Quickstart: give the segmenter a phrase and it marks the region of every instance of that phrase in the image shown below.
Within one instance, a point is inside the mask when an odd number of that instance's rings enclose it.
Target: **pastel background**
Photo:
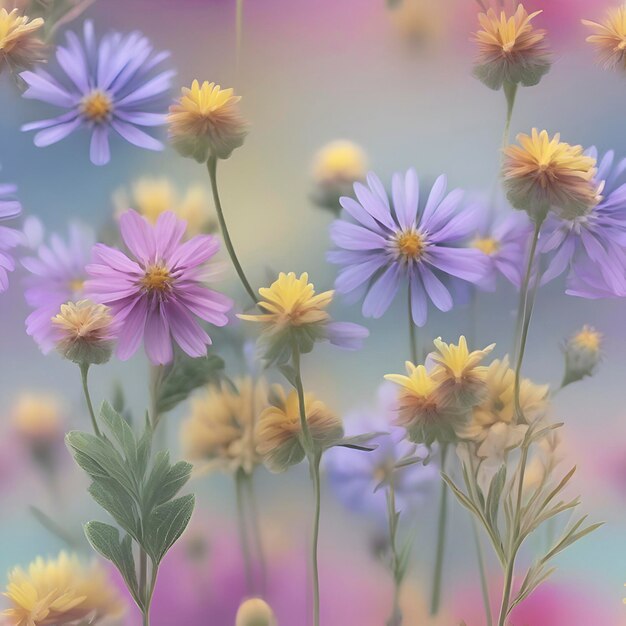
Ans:
[[[242,97],[242,111],[253,127],[244,147],[220,166],[222,197],[234,242],[252,283],[262,284],[270,270],[307,271],[318,288],[331,288],[335,270],[325,262],[330,215],[311,204],[311,157],[323,143],[340,137],[356,141],[368,152],[371,167],[385,180],[392,172],[414,166],[425,181],[445,171],[451,186],[487,192],[495,185],[504,115],[504,96],[489,90],[471,76],[476,4],[470,0],[405,0],[394,10],[380,0],[245,0],[242,47],[237,63],[234,0],[99,0],[88,12],[98,31],[140,29],[160,49],[171,49],[179,86],[197,77],[234,87]],[[596,378],[571,386],[556,398],[555,414],[564,423],[566,464],[579,466],[576,481],[586,511],[607,525],[560,557],[548,600],[556,606],[549,626],[616,626],[625,622],[626,544],[626,301],[583,301],[565,295],[561,280],[540,291],[524,371],[538,381],[559,384],[562,371],[561,339],[587,322],[606,334],[605,356]],[[8,433],[9,408],[20,390],[47,390],[62,397],[70,425],[86,425],[76,368],[54,355],[44,358],[23,329],[26,315],[18,271],[0,302],[0,394],[5,434],[0,459],[0,573],[39,554],[54,554],[63,545],[36,522],[28,507],[35,502],[71,532],[80,534],[80,522],[101,514],[85,494],[85,482],[62,449],[63,471],[56,497],[47,496],[45,478],[26,462]],[[0,83],[0,179],[18,183],[26,215],[38,215],[50,231],[65,231],[67,220],[80,220],[98,228],[112,218],[112,193],[140,176],[168,176],[182,188],[194,182],[209,186],[204,168],[167,150],[153,154],[116,142],[111,163],[102,169],[89,164],[87,137],[79,133],[49,148],[39,149],[18,129],[25,122],[47,117],[45,105],[21,99],[5,76]],[[564,140],[626,155],[624,116],[626,84],[622,75],[599,69],[579,18],[598,19],[609,3],[604,0],[534,0],[526,6],[544,9],[537,22],[548,29],[557,61],[539,87],[520,90],[512,123],[513,133],[536,126],[561,133]],[[188,538],[166,559],[155,599],[155,624],[209,624],[231,626],[244,583],[234,527],[232,483],[226,476],[198,478],[192,486],[201,497]],[[375,526],[344,510],[326,489],[321,535],[322,589],[327,626],[380,626],[387,615],[390,589],[387,573],[370,553]],[[281,625],[304,626],[307,545],[310,513],[309,484],[304,466],[277,477],[259,473],[259,496],[271,565],[271,594]],[[362,353],[344,353],[322,348],[304,362],[305,383],[340,413],[372,405],[383,373],[400,370],[409,353],[404,305],[400,298],[382,320],[365,322],[372,333]],[[468,515],[454,504],[445,580],[446,613],[439,624],[481,626],[480,601]],[[406,591],[407,626],[426,624],[422,597],[428,592],[437,499],[435,490],[415,513],[415,564]],[[516,293],[503,283],[495,294],[479,297],[477,343],[496,342],[501,353],[510,350]],[[92,393],[98,402],[121,380],[131,408],[140,415],[147,399],[145,358],[140,353],[128,363],[113,363],[94,372]],[[432,316],[422,334],[424,342],[440,335],[450,340],[468,328],[468,310],[460,309]],[[186,406],[166,418],[172,448],[179,452],[178,431]],[[237,278],[228,265],[220,288],[241,299]],[[337,318],[362,322],[358,305],[337,304]],[[530,602],[519,626],[541,626]],[[195,537],[207,549],[196,562],[186,550]],[[181,607],[159,619],[159,606],[171,607],[175,596]],[[489,565],[497,584],[497,566],[490,558]]]

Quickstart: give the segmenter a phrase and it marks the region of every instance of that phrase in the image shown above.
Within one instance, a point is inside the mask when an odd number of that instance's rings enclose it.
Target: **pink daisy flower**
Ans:
[[[93,247],[93,263],[85,268],[90,278],[85,285],[86,292],[93,300],[108,305],[120,324],[117,352],[118,359],[126,360],[136,352],[143,338],[146,353],[152,364],[165,364],[173,359],[172,338],[188,356],[203,357],[212,340],[199,323],[197,317],[218,326],[225,326],[229,320],[226,314],[232,307],[232,301],[224,295],[208,288],[204,282],[207,276],[205,264],[219,249],[219,241],[212,235],[199,235],[183,242],[186,224],[170,212],[163,213],[154,226],[134,211],[129,210],[120,217],[120,229],[122,238],[132,256],[100,243]]]

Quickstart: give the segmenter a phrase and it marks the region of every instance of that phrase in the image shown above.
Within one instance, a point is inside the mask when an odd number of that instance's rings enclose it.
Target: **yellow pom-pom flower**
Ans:
[[[241,98],[235,95],[232,88],[224,89],[214,83],[205,81],[200,85],[199,80],[194,80],[190,88],[183,87],[180,99],[170,107],[168,116],[169,134],[172,144],[182,156],[194,158],[197,162],[207,162],[210,156],[221,160],[228,158],[235,149],[243,144],[247,131],[247,124],[240,114],[238,104]]]
[[[40,557],[31,563],[26,571],[18,566],[10,572],[8,585],[4,595],[9,599],[10,607],[2,613],[9,626],[67,626],[82,623],[97,624],[105,619],[118,617],[123,613],[124,607],[116,588],[109,580],[104,569],[96,564],[89,566],[82,565],[77,558],[62,552],[56,559],[46,560]]]
[[[597,170],[595,158],[585,155],[580,145],[573,146],[561,141],[558,133],[551,137],[543,130],[532,129],[531,135],[521,134],[517,136],[518,145],[510,145],[504,149],[505,156],[503,168],[504,183],[509,201],[517,209],[525,210],[535,220],[542,220],[550,208],[562,219],[572,219],[586,214],[599,202],[602,187],[594,179]]]
[[[260,416],[256,431],[257,449],[269,470],[273,472],[281,472],[303,460],[306,454],[303,442],[304,434],[302,428],[298,394],[294,389],[287,395],[281,386],[275,386],[270,397],[271,405],[266,408]],[[343,426],[340,418],[312,394],[308,393],[304,396],[306,420],[313,448],[320,452],[341,440],[343,436]]]
[[[277,626],[277,622],[274,613],[269,605],[263,600],[259,598],[251,598],[243,602],[239,608],[236,617],[235,626]]]
[[[575,382],[585,377],[593,374],[602,356],[601,349],[602,347],[603,335],[592,327],[588,325],[584,325],[581,329],[568,338],[563,347],[566,362],[565,373],[562,386]]]
[[[45,45],[36,32],[44,26],[44,21],[41,17],[31,20],[26,16],[20,14],[17,8],[9,12],[4,8],[0,8],[0,73],[6,66],[11,71],[23,70],[29,68],[37,62],[45,60]]]

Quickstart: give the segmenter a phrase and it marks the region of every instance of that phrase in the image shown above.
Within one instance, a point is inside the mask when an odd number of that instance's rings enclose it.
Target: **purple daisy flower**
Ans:
[[[397,395],[392,385],[382,384],[378,391],[378,402],[374,411],[357,411],[346,416],[344,422],[351,433],[382,432],[390,434],[380,435],[371,441],[378,446],[374,451],[363,454],[356,453],[352,450],[340,447],[329,449],[323,456],[331,487],[338,498],[350,511],[371,515],[383,524],[387,521],[387,502],[384,488],[376,489],[388,477],[392,467],[401,459],[411,456],[426,458],[428,451],[427,446],[418,446],[407,441],[404,429],[393,426],[396,416]],[[435,464],[424,465],[417,463],[395,471],[393,476],[397,508],[403,512],[418,505],[438,478],[438,470]]]
[[[8,287],[8,272],[15,270],[15,263],[13,258],[10,253],[10,250],[18,245],[22,242],[22,237],[19,231],[13,229],[5,226],[0,226],[0,293],[5,291]],[[8,220],[16,217],[21,213],[22,209],[21,204],[15,198],[17,187],[12,184],[0,184],[0,221]]]
[[[28,86],[23,97],[39,100],[67,110],[67,112],[57,117],[24,125],[22,131],[38,130],[33,142],[40,147],[47,146],[62,140],[80,127],[87,127],[91,132],[90,159],[96,165],[105,165],[110,159],[109,134],[112,129],[132,145],[151,150],[162,150],[163,144],[138,127],[161,126],[165,120],[165,101],[162,97],[169,88],[174,72],[170,70],[155,74],[154,69],[169,56],[168,52],[155,53],[148,39],[138,32],[123,35],[117,32],[106,34],[97,45],[92,22],[87,20],[84,25],[84,43],[74,32],[68,32],[66,47],[58,46],[55,58],[65,75],[62,82],[40,68],[20,74]],[[163,113],[158,107],[162,103]]]
[[[419,186],[416,171],[411,168],[403,178],[398,172],[392,178],[392,192],[393,210],[380,179],[371,172],[367,177],[368,187],[358,182],[354,186],[356,198],[342,197],[340,201],[342,207],[354,221],[346,219],[336,220],[331,226],[331,238],[339,249],[329,252],[328,261],[342,266],[335,283],[338,293],[365,293],[362,310],[364,316],[378,318],[384,314],[396,295],[402,282],[410,289],[412,318],[415,324],[423,327],[427,318],[427,305],[429,298],[440,311],[449,311],[453,305],[453,296],[443,281],[453,277],[475,283],[484,277],[487,267],[485,256],[478,250],[462,246],[475,229],[474,211],[457,212],[463,192],[456,189],[446,195],[446,177],[442,175],[435,182],[425,203],[419,211]]]
[[[93,263],[86,267],[90,278],[86,284],[86,290],[91,298],[110,307],[121,327],[118,339],[117,356],[124,361],[136,352],[143,337],[146,354],[153,364],[165,364],[173,359],[172,339],[191,357],[203,357],[212,340],[195,318],[199,318],[218,326],[225,326],[229,320],[226,314],[232,307],[232,301],[227,297],[205,286],[206,270],[203,264],[219,250],[219,240],[211,235],[198,235],[184,242],[186,223],[171,212],[162,213],[155,226],[130,209],[120,217],[120,233],[133,258],[118,250],[102,244],[95,244],[92,255]]]
[[[616,163],[613,151],[608,151],[599,162],[596,178],[598,182],[604,181],[603,198],[589,213],[571,220],[564,220],[551,215],[542,232],[540,251],[552,255],[542,279],[542,285],[568,271],[566,293],[590,299],[626,296],[626,181],[623,176],[626,171],[626,158]],[[590,148],[586,154],[597,158],[596,148]]]
[[[67,240],[63,240],[58,234],[52,234],[48,242],[36,246],[36,256],[23,257],[20,262],[31,273],[25,280],[26,288],[24,292],[26,301],[34,310],[26,319],[27,334],[33,337],[45,355],[55,347],[55,332],[51,320],[59,311],[62,304],[84,298],[84,284],[87,277],[85,267],[90,260],[91,250],[95,242],[95,236],[92,230],[82,225],[73,222],[69,227]],[[32,233],[41,231],[41,223],[34,218],[30,218],[24,230]]]
[[[532,226],[525,212],[507,210],[504,204],[499,202],[489,206],[478,202],[476,206],[476,226],[473,237],[469,241],[470,246],[479,250],[485,255],[488,265],[488,269],[484,277],[478,284],[479,288],[488,291],[495,291],[498,274],[502,275],[518,289],[521,283],[529,237],[532,232]]]

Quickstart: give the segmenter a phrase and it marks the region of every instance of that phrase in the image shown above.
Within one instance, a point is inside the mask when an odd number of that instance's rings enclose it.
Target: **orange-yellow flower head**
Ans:
[[[304,434],[302,430],[298,394],[294,389],[287,395],[282,387],[276,386],[272,389],[271,403],[260,416],[256,431],[257,449],[269,470],[273,472],[283,472],[290,466],[301,462],[305,456],[303,441]],[[314,448],[321,451],[337,443],[343,436],[343,428],[341,420],[326,405],[311,394],[305,394],[305,411],[308,428]]]
[[[397,401],[397,425],[406,429],[409,440],[415,443],[424,443],[430,446],[434,441],[445,442],[452,442],[456,440],[456,430],[465,418],[465,412],[460,412],[455,407],[444,404],[439,393],[439,385],[427,371],[424,365],[415,365],[407,360],[406,365],[407,375],[393,374],[384,375],[386,379],[400,386]]]
[[[41,17],[31,20],[26,16],[20,15],[17,8],[9,12],[4,8],[0,8],[0,73],[6,65],[11,71],[27,69],[38,62],[45,60],[45,45],[36,32],[44,26],[44,21]]]
[[[563,348],[566,363],[564,379],[563,378],[562,386],[575,382],[587,376],[592,375],[601,359],[602,354],[601,351],[603,339],[603,335],[592,327],[588,325],[584,325],[581,329],[568,338]]]
[[[484,84],[493,89],[499,89],[506,83],[515,85],[520,84],[527,86],[536,85],[549,70],[551,63],[551,56],[547,46],[544,30],[534,28],[532,21],[541,11],[528,14],[523,5],[519,4],[514,14],[509,16],[503,9],[499,15],[491,8],[485,13],[479,13],[478,18],[481,28],[475,35],[479,53],[474,73]]]
[[[470,409],[481,401],[486,392],[485,376],[488,368],[480,364],[496,345],[492,344],[481,350],[469,351],[465,337],[461,336],[457,345],[451,343],[447,344],[439,338],[434,340],[436,351],[430,354],[430,358],[436,364],[431,373],[431,377],[438,385],[437,393],[441,404],[455,407],[462,411]]]
[[[108,619],[120,617],[124,610],[124,606],[115,586],[108,578],[104,569],[99,565],[83,566],[76,557],[62,552],[58,558],[45,561],[41,556],[30,564],[27,571],[17,567],[10,572],[8,585],[4,595],[8,598],[10,605],[2,614],[8,626],[73,626],[80,623],[96,624]]]
[[[532,129],[531,135],[521,134],[517,136],[518,145],[513,144],[506,147],[503,169],[504,183],[509,201],[517,209],[525,210],[535,220],[543,218],[550,208],[563,219],[572,219],[586,214],[599,202],[602,188],[594,179],[597,170],[595,158],[585,155],[580,145],[573,146],[561,141],[558,133],[551,138],[545,130]]]
[[[172,144],[182,156],[193,158],[199,162],[205,162],[212,156],[221,159],[229,158],[233,150],[241,146],[247,133],[247,124],[240,114],[238,104],[241,98],[234,95],[233,89],[223,89],[218,85],[205,81],[201,84],[194,79],[191,88],[183,87],[180,99],[170,107],[168,116],[169,134]]]
[[[191,400],[191,414],[183,423],[181,429],[181,437],[186,456],[190,461],[207,463],[208,469],[219,469],[231,472],[241,470],[250,475],[261,460],[257,450],[255,429],[259,416],[268,404],[266,385],[262,382],[255,384],[251,378],[235,381],[235,389],[224,381],[218,385],[212,385]]]
[[[259,598],[251,598],[244,601],[240,606],[237,612],[235,626],[277,626],[277,622],[273,611],[269,605],[263,600]]]
[[[626,3],[618,7],[610,8],[607,13],[606,19],[600,23],[588,20],[582,20],[583,24],[591,28],[595,33],[587,37],[586,41],[594,45],[598,51],[600,63],[607,69],[619,68],[626,71]]]
[[[96,304],[89,300],[82,300],[76,303],[69,302],[61,306],[60,312],[51,320],[55,332],[56,346],[60,354],[65,358],[81,365],[100,364],[107,362],[111,355],[115,337],[115,331],[114,322],[109,307],[102,304]]]

